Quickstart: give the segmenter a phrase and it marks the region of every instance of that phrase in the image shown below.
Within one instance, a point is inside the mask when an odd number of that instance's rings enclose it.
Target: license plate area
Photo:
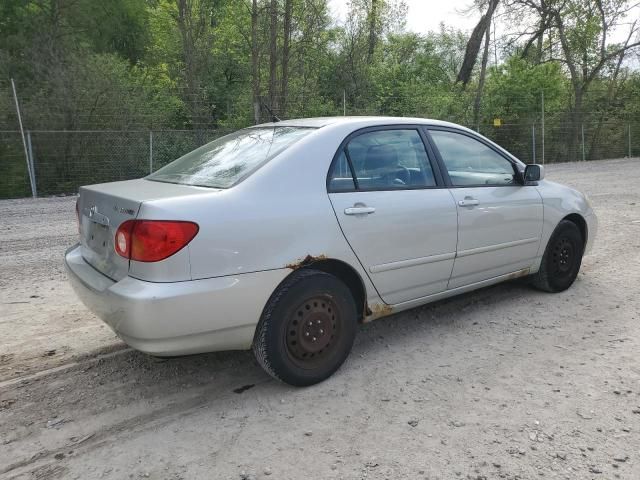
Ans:
[[[87,232],[85,237],[86,245],[89,249],[99,254],[103,254],[110,248],[109,227],[92,221],[88,218]]]

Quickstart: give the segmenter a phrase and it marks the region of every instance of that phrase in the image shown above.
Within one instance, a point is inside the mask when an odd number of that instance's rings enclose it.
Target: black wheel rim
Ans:
[[[554,274],[562,277],[570,275],[573,270],[576,256],[576,248],[573,242],[567,237],[561,237],[556,240],[552,250],[551,262],[553,271]]]
[[[315,368],[320,365],[335,351],[337,340],[341,330],[342,320],[340,313],[334,301],[329,296],[315,296],[304,301],[295,309],[287,324],[286,337],[287,350],[291,360],[299,366],[306,369]]]

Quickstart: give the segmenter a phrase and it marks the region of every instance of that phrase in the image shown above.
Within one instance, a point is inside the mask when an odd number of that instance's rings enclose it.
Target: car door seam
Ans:
[[[452,263],[451,271],[447,283],[446,290],[448,290],[453,274],[455,267],[456,259],[458,255],[458,251],[460,232],[459,234],[460,226],[460,218],[459,211],[460,207],[457,203],[456,198],[451,189],[452,188],[447,188],[448,191],[452,199],[455,206],[456,212],[456,243],[454,253],[454,260]]]

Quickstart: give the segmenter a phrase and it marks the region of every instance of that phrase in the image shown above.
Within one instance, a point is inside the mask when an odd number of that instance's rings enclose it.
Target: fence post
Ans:
[[[535,129],[535,123],[533,123],[532,126],[532,161],[533,159],[532,163],[536,163],[536,148]]]
[[[584,124],[582,124],[581,127],[581,134],[582,152],[582,160],[583,162],[586,161],[585,154],[585,148],[584,129]]]
[[[343,116],[346,116],[346,90],[343,89]]]
[[[153,133],[150,129],[149,134],[149,174],[153,173]]]
[[[33,197],[36,198],[37,196],[37,184],[36,177],[35,164],[30,131],[27,131],[27,146],[28,158],[30,167],[29,171],[30,181],[32,192]]]
[[[35,187],[33,181],[30,164],[29,157],[25,135],[22,120],[21,114],[14,81],[11,77],[11,83],[18,121],[24,149],[25,157],[30,184],[33,198],[37,197],[36,196]]]

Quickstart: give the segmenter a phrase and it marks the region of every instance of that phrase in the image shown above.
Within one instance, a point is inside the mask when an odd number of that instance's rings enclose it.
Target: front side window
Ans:
[[[429,162],[423,142],[417,130],[409,129],[391,129],[368,132],[359,135],[348,142],[334,164],[330,178],[329,187],[332,191],[344,191],[352,189],[354,185],[344,178],[347,172],[355,177],[358,190],[380,190],[428,187],[437,185]],[[344,169],[353,167],[353,172]]]
[[[515,183],[515,173],[512,163],[489,147],[479,141],[464,134],[447,131],[431,130],[430,134],[441,156],[450,178],[453,186],[502,185],[511,185]]]
[[[238,131],[215,140],[183,156],[148,176],[148,180],[171,183],[218,188],[228,188],[244,178],[302,138],[312,132],[314,128],[288,127],[274,127],[250,128]]]

